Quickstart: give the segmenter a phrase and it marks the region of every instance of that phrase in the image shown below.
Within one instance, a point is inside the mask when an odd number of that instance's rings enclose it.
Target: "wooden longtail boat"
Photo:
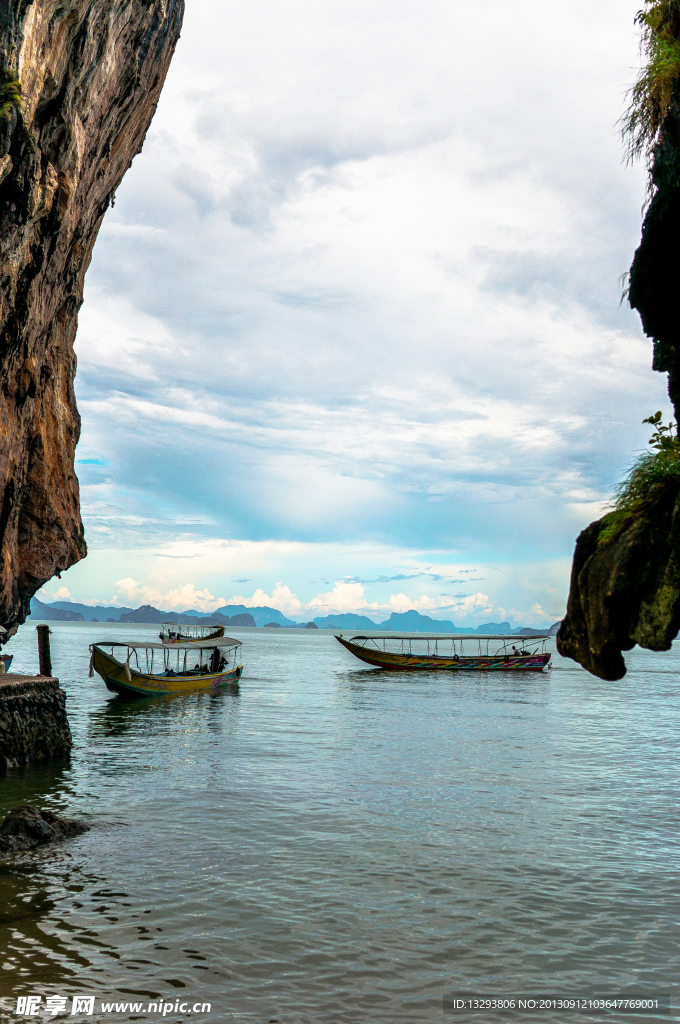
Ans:
[[[546,650],[547,635],[531,636],[460,634],[452,635],[367,636],[359,635],[345,640],[341,634],[335,637],[350,653],[373,667],[395,670],[433,669],[458,670],[510,671],[524,670],[541,671],[548,666],[551,656]]]
[[[214,691],[230,685],[237,685],[244,666],[236,664],[236,656],[242,642],[225,636],[201,643],[192,642],[175,644],[171,646],[157,643],[118,642],[102,641],[91,645],[90,677],[97,671],[110,691],[128,696],[168,694],[192,691]]]
[[[220,638],[224,635],[224,625],[182,625],[174,623],[162,623],[159,636],[163,644],[192,643],[198,643]]]

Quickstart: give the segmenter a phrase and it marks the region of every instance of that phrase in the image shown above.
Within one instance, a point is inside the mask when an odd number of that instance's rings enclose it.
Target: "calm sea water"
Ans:
[[[326,632],[242,629],[244,673],[240,695],[193,695],[128,703],[108,692],[99,677],[88,679],[88,643],[107,636],[154,639],[154,627],[52,623],[53,664],[65,690],[75,744],[71,761],[10,771],[0,782],[0,812],[24,801],[90,820],[94,828],[82,837],[23,857],[0,871],[0,998],[8,1021],[20,994],[67,995],[89,994],[101,999],[209,1002],[212,1009],[193,1020],[295,1024],[502,1020],[491,1013],[462,1018],[442,1014],[444,993],[672,993],[680,1003],[678,960],[679,883],[680,653],[631,652],[629,675],[619,683],[603,683],[558,656],[548,674],[387,674],[363,667]],[[38,671],[34,623],[9,643],[16,671]],[[143,1019],[139,1014],[98,1014],[81,1020]],[[595,1019],[549,1012],[540,1021]]]

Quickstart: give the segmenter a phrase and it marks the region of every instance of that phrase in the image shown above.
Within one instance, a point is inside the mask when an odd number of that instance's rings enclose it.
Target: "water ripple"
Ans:
[[[126,704],[87,677],[87,645],[103,631],[90,624],[54,623],[54,662],[67,692],[75,745],[71,762],[10,771],[2,790],[0,811],[25,801],[91,819],[92,831],[55,849],[24,855],[0,871],[1,992],[8,1013],[19,994],[96,994],[97,999],[206,1001],[213,1005],[204,1020],[296,1024],[442,1021],[442,996],[453,991],[591,993],[634,989],[678,994],[678,845],[678,655],[631,651],[631,671],[621,683],[603,683],[558,657],[553,671],[537,677],[378,673],[360,668],[326,633],[243,631],[245,671],[241,695],[197,695]],[[28,628],[12,642],[17,669],[35,670],[34,633]],[[148,627],[128,626],[140,638],[153,635]]]

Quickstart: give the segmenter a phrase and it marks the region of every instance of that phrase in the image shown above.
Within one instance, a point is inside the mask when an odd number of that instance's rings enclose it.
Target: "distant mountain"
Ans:
[[[91,606],[68,601],[50,603],[49,608],[56,608],[80,614],[87,621],[92,621],[96,619],[101,622],[111,618],[118,622],[120,615],[133,611],[133,609],[126,607],[102,606]]]
[[[126,607],[104,606],[90,606],[68,601],[45,604],[34,597],[31,602],[31,613],[32,617],[50,621],[116,621],[132,623],[157,624],[169,622],[185,625],[220,625],[238,627],[251,627],[278,619],[277,625],[297,625],[273,609],[265,608],[247,609],[243,606],[226,606],[211,615],[206,615],[195,608],[185,612],[161,610],[149,605],[144,605],[136,609]],[[259,613],[263,621],[259,623],[251,612]],[[226,609],[230,614],[222,614]]]
[[[488,633],[529,636],[547,633],[547,629],[538,630],[528,627],[514,628],[506,621],[501,623],[487,622],[475,628],[455,626],[451,620],[437,620],[413,610],[402,613],[392,613],[389,619],[377,624],[365,616],[347,614],[317,618],[313,621],[322,628],[327,628],[332,623],[342,628],[355,629],[373,628],[384,631],[463,634],[476,632],[481,634]]]
[[[252,615],[246,612],[230,616],[217,613],[208,616],[172,611],[163,611],[149,605],[144,605],[137,609],[129,611],[120,616],[119,622],[154,624],[170,622],[182,625],[223,625],[227,627],[254,627],[256,623]]]
[[[231,617],[220,613],[214,613],[208,616],[188,616],[184,613],[174,620],[182,624],[217,625],[223,625],[226,627],[236,627],[240,626],[251,627],[255,627],[256,623],[252,615],[246,612]]]
[[[464,628],[456,626],[449,620],[435,620],[414,610],[401,613],[392,613],[389,619],[379,624],[377,628],[384,630],[405,632],[404,631],[455,633],[464,633],[469,631]]]
[[[561,624],[561,621],[552,626],[537,629],[530,627],[512,627],[508,622],[498,623],[487,623],[477,628],[476,632],[482,633],[486,632],[490,633],[507,634],[522,636],[527,636],[548,635],[555,636]]]
[[[32,597],[30,607],[30,617],[47,621],[85,621],[84,616],[79,612],[64,609],[51,605],[44,604],[34,597]]]
[[[489,633],[506,634],[520,636],[532,636],[549,634],[548,627],[538,629],[530,627],[513,627],[507,622],[501,623],[488,623],[478,626],[475,632],[482,633]]]
[[[246,612],[232,616],[229,623],[223,623],[226,625],[237,627],[256,627],[257,624],[254,618],[251,614]],[[228,618],[225,615],[224,618]]]
[[[267,606],[248,608],[243,605],[224,605],[209,616],[194,608],[184,612],[160,610],[147,604],[137,609],[118,606],[91,606],[69,601],[62,601],[46,604],[34,597],[31,601],[31,617],[49,621],[114,621],[153,624],[172,622],[185,625],[223,625],[227,627],[240,627],[269,626],[292,627],[305,626],[286,617],[278,610]],[[475,628],[457,627],[449,620],[437,620],[413,610],[403,613],[392,613],[389,619],[379,623],[364,615],[348,613],[315,617],[313,622],[320,629],[379,630],[405,632],[462,633],[467,632],[509,634],[528,636],[543,634],[556,635],[562,620],[539,630],[528,627],[514,628],[506,621],[499,623],[487,622]]]
[[[452,621],[434,619],[415,610],[411,610],[403,613],[392,613],[389,619],[378,623],[363,615],[348,613],[314,618],[315,624],[321,628],[330,628],[331,626],[342,629],[369,629],[385,631],[439,633],[513,633],[510,622],[496,623],[486,623],[474,629],[466,627],[456,627]]]
[[[366,616],[352,613],[342,613],[344,614],[330,615],[322,617],[317,617],[313,620],[317,627],[322,629],[332,627],[342,629],[370,629],[374,630],[378,628],[376,622]]]
[[[266,606],[259,606],[250,608],[243,605],[226,605],[216,610],[210,618],[218,615],[231,616],[239,614],[248,614],[252,616],[257,626],[263,626],[269,623],[276,622],[281,626],[297,626],[298,623],[284,616],[279,610]]]
[[[167,613],[159,610],[149,605],[144,605],[136,609],[121,615],[119,619],[120,622],[135,623],[160,624],[168,620]],[[169,621],[179,621],[172,617]]]

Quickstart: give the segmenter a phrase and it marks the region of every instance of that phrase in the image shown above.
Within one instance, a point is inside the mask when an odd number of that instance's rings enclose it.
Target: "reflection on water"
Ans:
[[[129,732],[146,737],[157,730],[165,734],[183,728],[194,727],[220,733],[234,725],[233,711],[238,707],[238,694],[217,691],[208,693],[166,694],[128,700],[119,697],[108,701],[90,714],[88,722],[90,738],[94,741],[99,731],[102,736],[115,737]]]
[[[212,1002],[209,1020],[306,1024],[441,1021],[444,992],[575,991],[677,991],[677,890],[678,656],[632,652],[632,672],[619,684],[604,684],[559,658],[546,674],[382,673],[362,667],[325,632],[240,630],[245,670],[240,694],[191,694],[126,702],[110,695],[99,678],[88,679],[88,644],[104,635],[101,624],[54,623],[53,660],[66,690],[75,746],[71,761],[10,771],[0,790],[0,811],[26,801],[91,820],[92,831],[57,847],[23,855],[0,873],[3,969],[0,980],[6,1008],[18,994],[91,992],[102,998],[182,998]],[[35,633],[29,626],[11,644],[18,670],[35,671]],[[131,639],[154,639],[154,627],[127,626]]]

